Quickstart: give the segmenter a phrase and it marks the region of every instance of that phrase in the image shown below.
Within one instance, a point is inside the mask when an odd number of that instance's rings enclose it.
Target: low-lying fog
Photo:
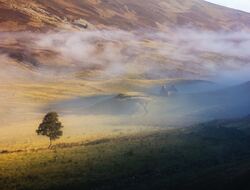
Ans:
[[[45,106],[44,111],[58,110],[61,114],[86,115],[94,115],[97,117],[100,115],[115,116],[121,119],[116,123],[110,121],[110,124],[117,124],[121,123],[133,125],[152,125],[165,127],[176,126],[182,126],[209,120],[224,118],[231,118],[244,116],[250,114],[250,101],[249,97],[250,93],[250,82],[228,87],[223,85],[219,85],[215,83],[204,81],[188,80],[186,81],[182,81],[170,82],[161,86],[160,85],[145,87],[144,91],[138,92],[138,94],[132,93],[103,95],[83,97],[79,97],[69,100],[61,101]]]
[[[63,32],[42,34],[28,33],[0,33],[0,40],[0,79],[0,119],[1,123],[0,132],[5,136],[0,138],[0,142],[6,142],[9,137],[13,140],[18,135],[16,131],[20,130],[24,137],[35,136],[35,129],[47,111],[55,111],[59,113],[64,124],[67,136],[82,135],[87,135],[90,131],[94,134],[110,134],[114,132],[131,131],[138,129],[187,126],[196,123],[214,119],[239,117],[250,114],[250,85],[249,80],[250,62],[250,54],[248,50],[250,46],[250,35],[246,32],[218,32],[198,31],[194,29],[181,28],[171,31],[164,30],[160,32],[138,31],[129,32],[121,31],[101,31]]]

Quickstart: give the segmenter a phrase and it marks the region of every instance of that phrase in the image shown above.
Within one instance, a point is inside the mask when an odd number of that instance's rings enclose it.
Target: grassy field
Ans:
[[[51,80],[45,79],[41,80],[37,79],[31,80],[28,78],[15,79],[8,78],[4,80],[0,81],[0,133],[7,133],[11,137],[15,135],[15,130],[19,130],[18,128],[22,129],[22,134],[25,130],[27,133],[33,132],[35,127],[37,126],[46,112],[44,109],[47,106],[60,101],[64,101],[74,99],[78,97],[82,97],[94,95],[116,94],[133,91],[144,90],[150,86],[163,84],[168,80],[134,80],[124,79],[98,81],[98,80],[93,81],[75,78],[75,77],[70,78],[64,77],[57,79],[52,78]],[[77,123],[82,117],[77,118],[75,117],[71,119],[67,117],[65,122],[70,128],[74,127],[73,123]],[[79,121],[81,122],[77,124],[78,129],[79,127],[88,125],[88,123]],[[91,118],[91,124],[95,126],[96,119]],[[101,123],[104,123],[102,119],[100,117]],[[84,118],[88,121],[90,118]],[[105,118],[106,120],[110,120],[110,118]],[[61,110],[53,110],[58,112]],[[3,136],[1,136],[0,141],[1,141]]]
[[[250,185],[248,178],[250,173],[250,156],[249,117],[240,120],[220,121],[216,121],[184,129],[151,132],[131,135],[125,135],[114,138],[102,138],[98,140],[86,141],[79,141],[75,143],[57,143],[51,151],[44,148],[25,150],[17,152],[2,152],[0,155],[0,184],[1,190],[9,190],[56,189],[130,189],[249,189]]]

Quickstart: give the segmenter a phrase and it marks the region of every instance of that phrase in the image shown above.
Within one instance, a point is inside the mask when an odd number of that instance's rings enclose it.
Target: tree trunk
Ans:
[[[48,147],[48,149],[50,149],[52,145],[52,140],[50,138],[50,143]]]

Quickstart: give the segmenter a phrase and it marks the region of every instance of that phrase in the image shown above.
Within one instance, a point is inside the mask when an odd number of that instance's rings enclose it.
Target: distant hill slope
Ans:
[[[219,6],[200,0],[135,0],[70,0],[52,0],[48,1],[38,0],[0,0],[0,31],[22,31],[26,30],[41,31],[58,28],[60,29],[85,28],[87,23],[89,27],[104,28],[116,28],[128,30],[132,30],[140,28],[146,28],[161,29],[162,26],[169,28],[188,25],[192,25],[201,28],[213,30],[218,30],[222,29],[229,30],[249,29],[250,25],[250,14]]]

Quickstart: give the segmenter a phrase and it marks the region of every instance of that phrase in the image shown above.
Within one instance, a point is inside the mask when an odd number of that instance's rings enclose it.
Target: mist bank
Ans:
[[[17,125],[22,121],[24,112],[27,120],[32,117],[36,119],[52,108],[56,111],[69,112],[78,116],[76,110],[81,114],[100,116],[103,117],[103,112],[108,110],[109,115],[114,114],[118,119],[114,119],[116,123],[128,124],[129,119],[122,117],[126,115],[136,117],[130,121],[136,123],[141,122],[148,125],[147,123],[164,125],[173,121],[188,121],[184,119],[190,110],[198,111],[191,116],[191,121],[203,118],[203,110],[206,119],[209,105],[205,104],[208,95],[197,98],[200,102],[191,101],[186,95],[182,95],[178,98],[166,98],[158,97],[152,90],[161,88],[165,79],[203,79],[214,82],[226,88],[235,84],[239,84],[250,79],[248,74],[250,70],[250,54],[247,50],[250,45],[250,35],[246,32],[229,32],[221,31],[215,32],[203,31],[190,27],[170,30],[164,29],[160,32],[145,30],[129,31],[115,30],[91,30],[79,32],[63,32],[34,33],[30,32],[0,33],[0,83],[1,87],[0,106],[1,119],[7,126],[9,122],[15,122],[18,117]],[[110,95],[117,98],[104,102],[99,102],[92,106],[89,113],[82,111],[82,105],[90,94],[92,98],[97,95],[103,96]],[[69,103],[69,110],[62,110],[58,107],[50,106],[66,99],[70,101],[76,99],[76,108]],[[119,98],[118,93],[138,92],[140,94],[136,97]],[[241,93],[229,100],[237,103],[241,98]],[[215,102],[214,108],[222,109],[217,107],[217,103],[224,100],[225,96]],[[154,89],[148,82],[157,84]],[[116,107],[109,106],[114,100]],[[232,107],[227,109],[225,105],[223,109],[230,110],[236,109]],[[210,88],[206,85],[202,85],[202,89]],[[119,108],[123,110],[119,115]],[[84,125],[84,122],[75,126]],[[211,109],[210,114],[216,109]],[[167,117],[165,113],[171,113]],[[98,120],[101,124],[103,119]]]
[[[63,32],[33,33],[29,32],[3,33],[0,34],[0,50],[1,65],[6,70],[0,71],[1,78],[10,77],[16,78],[21,74],[20,78],[30,77],[49,80],[56,74],[57,77],[75,77],[89,79],[131,78],[153,79],[168,78],[189,78],[216,80],[223,80],[223,77],[228,78],[234,78],[237,82],[242,76],[242,72],[250,71],[250,54],[248,50],[250,46],[250,36],[248,32],[228,32],[222,31],[214,32],[198,30],[191,27],[170,30],[164,29],[160,32],[139,30],[130,32],[119,30],[93,30],[77,32]],[[29,69],[33,72],[31,77]],[[245,73],[246,80],[249,80]]]
[[[155,85],[138,90],[137,94],[135,93],[114,94],[93,96],[86,96],[73,98],[65,101],[60,101],[47,105],[43,108],[43,112],[57,110],[61,115],[81,117],[91,116],[95,117],[95,122],[106,125],[116,126],[123,125],[165,127],[163,128],[174,127],[181,127],[188,126],[203,122],[219,119],[229,119],[247,116],[250,115],[250,102],[249,98],[250,94],[250,82],[243,83],[239,85],[226,86],[206,81],[188,80],[168,82],[162,85]],[[109,120],[103,120],[99,118],[109,118]]]

